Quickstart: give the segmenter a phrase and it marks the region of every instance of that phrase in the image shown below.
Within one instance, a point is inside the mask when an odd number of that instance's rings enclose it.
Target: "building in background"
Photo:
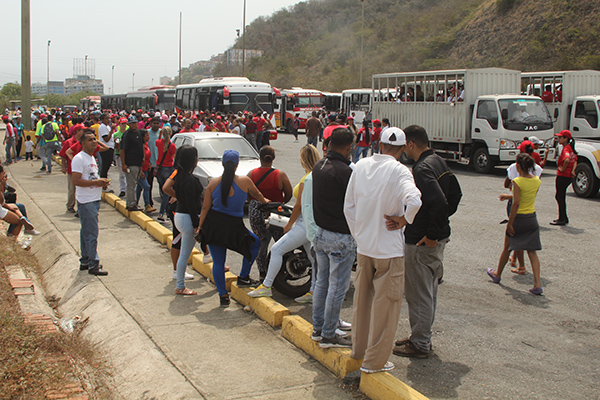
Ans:
[[[87,56],[84,58],[77,58],[73,60],[73,78],[66,78],[64,82],[58,81],[50,81],[47,87],[47,83],[33,83],[31,87],[33,95],[42,96],[47,94],[49,88],[50,94],[69,95],[84,91],[89,91],[104,95],[104,86],[101,79],[95,79],[95,59],[88,59]]]

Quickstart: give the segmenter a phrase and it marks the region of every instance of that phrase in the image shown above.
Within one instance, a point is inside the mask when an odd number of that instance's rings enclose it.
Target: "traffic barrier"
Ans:
[[[154,221],[147,223],[146,230],[149,234],[159,241],[162,244],[166,244],[166,239],[170,234],[172,237],[172,232],[158,222]]]
[[[283,317],[282,331],[282,335],[288,340],[318,361],[337,376],[341,378],[345,377],[348,373],[359,370],[363,360],[354,359],[350,357],[350,349],[346,348],[334,348],[324,349],[319,346],[319,343],[311,339],[313,326],[300,316],[292,315]]]
[[[385,372],[371,374],[361,373],[360,390],[372,400],[428,400],[428,398],[404,383],[390,374]]]
[[[283,318],[291,314],[289,309],[269,297],[252,298],[246,294],[253,288],[239,288],[236,281],[231,283],[231,297],[244,306],[250,306],[256,315],[273,327],[278,327],[282,325]]]
[[[133,211],[135,212],[130,212],[130,219],[141,227],[142,227],[142,229],[146,230],[147,224],[153,221],[153,219],[142,212],[140,211]]]

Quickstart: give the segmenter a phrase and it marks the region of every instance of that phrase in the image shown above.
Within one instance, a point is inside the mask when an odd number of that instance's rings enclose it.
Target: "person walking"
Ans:
[[[313,111],[311,118],[308,119],[306,123],[306,132],[307,144],[311,144],[317,148],[320,133],[321,129],[321,122],[317,116],[317,111]]]
[[[249,278],[250,270],[260,248],[260,239],[246,228],[243,221],[244,211],[244,205],[249,194],[264,205],[269,202],[256,187],[250,178],[246,176],[237,176],[235,172],[239,163],[239,153],[234,150],[226,150],[221,158],[224,169],[222,176],[214,179],[207,186],[198,227],[201,228],[201,242],[208,245],[213,261],[213,277],[218,290],[221,306],[229,306],[230,301],[225,282],[225,265],[227,248],[245,256],[237,281],[237,287],[247,287],[254,286],[257,282]]]
[[[443,270],[443,253],[451,233],[449,218],[457,210],[462,194],[458,180],[441,157],[428,147],[429,141],[428,136],[424,128],[416,125],[412,125],[404,129],[407,143],[405,151],[406,156],[415,161],[412,169],[416,185],[421,193],[422,206],[411,224],[407,225],[404,232],[406,244],[405,251],[405,296],[408,306],[411,333],[410,337],[396,342],[393,354],[405,357],[427,358],[431,351],[431,329],[434,321],[437,299],[438,280]],[[400,224],[396,217],[390,217],[388,228],[398,229]],[[382,133],[382,137],[386,137],[391,127]]]
[[[292,123],[292,134],[293,134],[295,138],[294,142],[297,143],[298,141],[298,132],[301,126],[301,122],[299,116],[301,115],[298,113],[296,113]]]
[[[571,184],[575,173],[575,169],[577,165],[577,154],[575,150],[575,142],[569,130],[563,130],[555,135],[558,139],[558,143],[563,147],[557,162],[556,193],[555,198],[558,205],[559,217],[550,223],[551,225],[562,226],[568,224],[569,220],[567,215],[566,198],[566,191]]]
[[[306,144],[300,151],[300,160],[305,172],[305,174],[294,188],[293,192],[296,202],[293,208],[292,213],[287,223],[283,229],[284,235],[272,245],[269,264],[264,282],[256,289],[247,294],[251,297],[259,297],[272,296],[272,285],[282,266],[284,254],[297,248],[303,245],[310,261],[313,263],[312,256],[310,252],[310,242],[306,236],[306,228],[302,216],[302,205],[301,198],[306,177],[312,170],[317,161],[320,159],[320,155],[316,147],[310,144]]]
[[[344,215],[344,199],[349,179],[352,173],[349,158],[354,137],[347,128],[336,128],[329,138],[327,155],[316,163],[312,171],[313,189],[313,213],[315,222],[318,227],[313,240],[313,244],[318,264],[317,279],[313,295],[313,331],[310,338],[319,342],[321,348],[338,347],[351,347],[351,342],[336,333],[342,303],[349,287],[352,268],[356,255],[356,244],[352,236]]]
[[[83,124],[78,124],[74,126],[73,132],[73,136],[63,142],[63,144],[59,154],[62,160],[62,173],[67,175],[67,183],[68,193],[66,207],[68,213],[76,213],[75,207],[76,201],[75,190],[75,186],[73,183],[72,176],[71,159],[67,155],[67,151],[76,143],[80,143],[80,139],[83,132],[84,126]]]
[[[150,150],[148,146],[149,136],[148,130],[142,130],[144,142],[144,162],[142,166],[140,176],[136,188],[136,207],[139,203],[140,196],[143,196],[144,204],[144,213],[149,214],[157,210],[150,205],[150,186],[148,182],[148,178],[150,167],[150,156],[151,158]]]
[[[156,168],[156,172],[155,172],[160,188],[162,187],[174,170],[174,156],[177,149],[175,145],[170,140],[172,135],[172,131],[170,127],[164,127],[160,132],[161,138],[155,141],[155,146],[158,152]],[[158,220],[164,220],[167,212],[170,196],[160,190],[161,195],[161,203]]]
[[[5,145],[6,157],[6,164],[8,165],[12,163],[17,161],[17,154],[15,149],[16,147],[16,138],[17,136],[16,131],[13,126],[9,121],[9,117],[3,114],[3,120],[6,129],[3,144]]]
[[[289,179],[285,172],[273,168],[273,163],[275,159],[275,150],[270,146],[263,146],[259,153],[261,166],[250,171],[248,175],[259,191],[273,202],[287,203],[291,198],[293,194],[293,190]],[[261,246],[258,254],[256,258],[256,262],[260,277],[263,278],[267,275],[267,259],[268,247],[272,237],[265,223],[265,213],[259,209],[260,203],[257,199],[253,198],[249,201],[248,210],[248,214],[251,228],[253,232],[261,241]]]
[[[128,120],[129,128],[123,136],[120,148],[122,169],[126,176],[127,187],[126,194],[126,205],[128,211],[143,211],[136,205],[136,188],[141,173],[141,169],[144,161],[144,145],[143,132],[137,129],[138,123],[136,116],[130,116]]]
[[[535,211],[535,200],[541,184],[540,178],[531,173],[535,163],[533,158],[524,152],[517,156],[516,164],[520,176],[512,180],[513,195],[505,194],[500,195],[500,200],[512,199],[512,205],[509,220],[507,224],[504,246],[495,272],[492,267],[487,269],[487,273],[494,283],[500,283],[503,270],[508,260],[511,251],[516,250],[527,251],[534,277],[534,286],[529,290],[532,294],[539,295],[543,293],[540,278],[540,263],[537,251],[542,249],[540,238],[539,227]]]
[[[88,270],[89,274],[100,276],[109,275],[100,264],[97,249],[99,229],[98,220],[102,190],[107,188],[109,184],[108,179],[99,177],[98,167],[94,155],[97,149],[97,140],[93,129],[85,129],[80,139],[82,150],[74,156],[71,165],[73,183],[76,189],[77,208],[81,224],[80,235],[80,270]]]
[[[387,130],[385,135],[381,138],[381,153],[362,159],[356,164],[349,181],[344,204],[344,214],[351,232],[357,243],[357,257],[358,265],[354,281],[355,288],[353,310],[352,358],[362,359],[361,372],[372,373],[391,370],[395,366],[388,360],[394,346],[394,338],[399,319],[404,289],[404,235],[401,229],[387,231],[385,216],[394,216],[399,219],[402,226],[412,223],[421,206],[420,193],[415,185],[413,176],[407,167],[398,161],[405,149],[406,139],[403,130],[394,127]]]

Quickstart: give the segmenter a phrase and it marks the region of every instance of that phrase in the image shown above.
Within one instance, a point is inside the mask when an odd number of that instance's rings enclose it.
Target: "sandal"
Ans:
[[[176,289],[175,294],[180,295],[197,295],[198,293],[188,288],[184,288],[182,289]]]
[[[509,258],[509,262],[511,267],[515,267],[517,266],[517,262],[516,257],[510,256]]]
[[[514,273],[521,275],[525,275],[526,273],[526,268],[524,267],[517,267],[519,268],[515,268],[511,269],[511,272]]]

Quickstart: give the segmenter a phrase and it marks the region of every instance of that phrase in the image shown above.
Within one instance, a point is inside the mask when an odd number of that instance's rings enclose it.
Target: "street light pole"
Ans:
[[[362,10],[362,19],[361,24],[362,22],[361,33],[361,39],[360,60],[360,75],[359,73],[360,79],[359,84],[359,88],[362,88],[363,82],[363,59],[364,37],[364,0],[361,0]]]
[[[112,75],[111,90],[111,94],[114,94],[114,65],[112,65]]]
[[[28,130],[32,128],[31,123],[31,95],[30,52],[30,0],[21,0],[21,102],[22,120],[24,125]]]
[[[134,83],[135,77],[135,72],[133,72],[132,77],[132,91],[134,91],[134,87],[135,87]]]
[[[87,72],[87,63],[88,55],[85,55],[85,63],[84,68],[86,79],[88,75]]]
[[[246,0],[244,0],[243,9],[243,26],[242,47],[242,76],[246,76],[245,71],[245,43],[246,15]]]
[[[51,40],[48,40],[47,47],[47,95],[51,94],[49,92],[49,55]]]
[[[180,10],[180,20],[179,39],[179,84],[183,83],[180,81],[182,80],[181,75],[182,77],[181,67],[182,39],[182,13]]]

